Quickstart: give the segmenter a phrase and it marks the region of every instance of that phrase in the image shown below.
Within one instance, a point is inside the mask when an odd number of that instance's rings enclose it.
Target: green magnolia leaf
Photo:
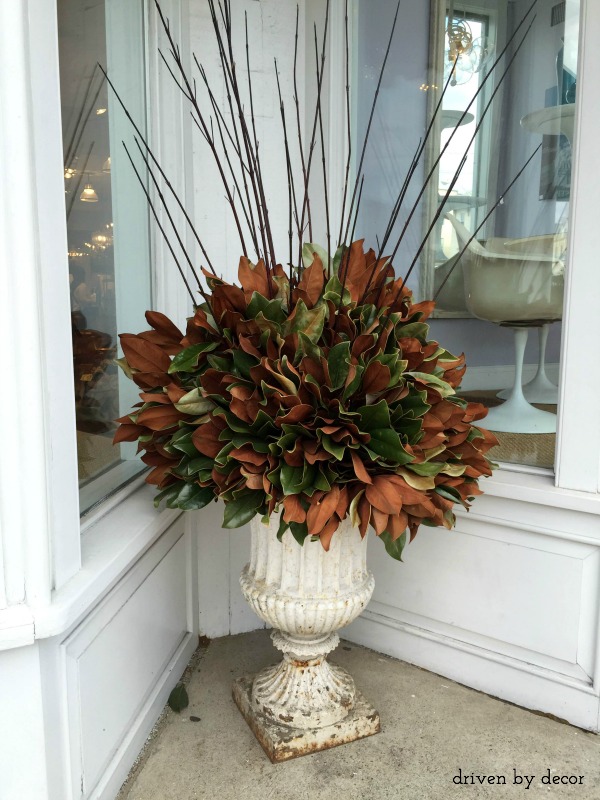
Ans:
[[[210,354],[212,355],[207,356],[207,360],[211,367],[218,370],[222,372],[230,372],[232,369],[232,364],[230,360],[221,356]]]
[[[309,310],[302,299],[297,302],[295,314],[291,322],[291,326],[285,333],[302,332],[313,344],[317,343],[322,333],[327,312],[327,308],[326,304],[318,305]],[[286,327],[290,326],[289,320]]]
[[[316,360],[319,361],[322,354],[321,349],[315,344],[300,330],[298,333],[298,347],[296,352],[295,363],[299,363],[303,357],[307,356]]]
[[[314,481],[317,471],[317,469],[306,464],[305,467],[293,467],[284,463],[281,468],[280,473],[281,486],[285,495],[299,494],[313,486]]]
[[[340,305],[340,298],[342,294],[342,284],[337,275],[333,275],[328,281],[324,288],[323,299],[333,301],[336,305]],[[344,287],[342,305],[349,305],[351,302],[351,296],[348,289]]]
[[[204,342],[187,347],[175,356],[171,362],[168,371],[169,375],[176,372],[194,372],[198,365],[200,354],[214,350],[217,346],[217,342]]]
[[[213,490],[209,487],[202,487],[197,484],[186,483],[176,497],[175,495],[167,501],[167,507],[172,508],[179,508],[183,510],[197,510],[202,508],[209,504],[215,497]]]
[[[302,259],[304,268],[308,268],[314,260],[314,254],[318,255],[326,272],[329,260],[329,257],[325,250],[320,245],[313,243],[304,243],[302,250]]]
[[[334,255],[333,260],[333,273],[337,275],[339,271],[339,267],[346,249],[345,245],[341,245],[337,249]]]
[[[290,522],[289,527],[292,534],[300,546],[303,546],[305,540],[308,535],[308,531],[306,523]]]
[[[225,504],[223,527],[229,529],[240,527],[251,520],[256,514],[264,501],[264,493],[261,491],[249,491],[236,498],[229,501]]]
[[[404,412],[416,418],[421,417],[431,408],[431,405],[427,403],[427,391],[414,391],[414,388],[409,394],[400,401],[400,405],[403,411]]]
[[[403,562],[402,553],[407,541],[407,535],[406,531],[393,542],[391,535],[388,531],[384,531],[379,537],[384,543],[387,553],[395,559]]]
[[[280,324],[284,322],[287,317],[287,315],[283,308],[282,300],[277,298],[270,300],[259,293],[254,291],[246,310],[247,318],[254,319],[261,313],[266,320]]]
[[[338,344],[331,348],[327,359],[332,388],[336,390],[343,386],[348,375],[350,363],[350,342],[346,341]]]
[[[368,448],[374,452],[387,460],[400,465],[408,464],[413,460],[413,456],[406,452],[403,447],[398,434],[394,430],[387,428],[381,428],[369,431],[371,438],[368,444]]]
[[[168,501],[169,499],[178,495],[181,488],[181,482],[170,486],[157,493],[154,498],[154,507],[158,508],[161,502],[166,499]]]
[[[192,433],[194,432],[184,427],[181,431],[174,435],[171,441],[171,447],[179,451],[184,453],[190,457],[194,457],[198,456],[198,451],[192,441]]]
[[[196,458],[193,458],[180,466],[186,476],[191,477],[202,470],[212,470],[213,464],[213,460],[210,458],[205,456],[201,456]]]
[[[455,394],[455,390],[447,382],[436,376],[428,373],[414,372],[404,373],[436,388],[442,398],[445,398]]]
[[[288,523],[284,521],[283,513],[281,513],[279,526],[277,536],[278,541],[282,541],[283,536],[286,531],[289,527]]]
[[[360,407],[358,411],[361,420],[360,429],[364,431],[370,432],[374,429],[391,429],[391,424],[389,408],[387,402],[382,398],[378,403]]]
[[[250,379],[250,369],[258,364],[257,358],[236,347],[233,351],[233,360],[235,369],[243,378]]]
[[[321,442],[324,449],[332,455],[339,461],[342,461],[345,451],[345,445],[333,441],[329,435],[323,435]]]
[[[396,336],[398,339],[407,338],[417,338],[423,345],[427,341],[429,333],[429,324],[418,322],[413,322],[406,324],[398,324],[396,332]]]
[[[419,476],[427,477],[431,477],[435,476],[441,472],[445,466],[443,463],[435,462],[425,462],[423,463],[411,463],[407,468]]]
[[[273,276],[273,280],[277,287],[276,298],[282,302],[284,308],[289,307],[290,289],[289,279],[285,276]]]
[[[343,399],[346,400],[352,396],[359,388],[361,384],[363,375],[365,368],[363,364],[359,364],[355,366],[356,371],[356,375],[353,379],[345,389],[343,393]]]
[[[175,712],[179,713],[189,706],[189,697],[185,685],[180,682],[175,687],[170,694],[167,701],[170,708]]]
[[[176,409],[186,414],[193,415],[203,414],[214,409],[214,403],[210,400],[203,397],[199,388],[195,388],[182,397],[178,402],[174,404]]]
[[[125,357],[113,360],[123,371],[127,377],[131,380],[133,380],[133,376],[137,370],[133,370],[129,365]]]
[[[458,491],[453,487],[445,485],[447,486],[437,486],[435,490],[437,494],[453,502],[463,503],[462,497]]]

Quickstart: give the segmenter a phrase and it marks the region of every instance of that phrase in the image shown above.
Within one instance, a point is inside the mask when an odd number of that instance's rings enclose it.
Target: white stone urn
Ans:
[[[251,561],[242,571],[240,582],[243,595],[258,616],[273,628],[271,635],[274,645],[284,653],[282,661],[234,685],[234,696],[239,707],[272,760],[282,760],[276,744],[285,739],[285,759],[375,733],[379,730],[379,716],[357,691],[351,676],[342,668],[327,661],[327,656],[339,643],[338,630],[353,621],[368,604],[374,589],[374,579],[366,565],[366,540],[347,518],[332,537],[329,551],[325,551],[319,541],[311,541],[309,536],[301,547],[288,530],[278,541],[279,517],[276,513],[265,525],[258,516],[252,520]]]

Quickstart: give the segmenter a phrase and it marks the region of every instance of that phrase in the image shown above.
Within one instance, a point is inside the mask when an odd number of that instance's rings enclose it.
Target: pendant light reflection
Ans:
[[[80,196],[80,200],[83,202],[87,202],[94,203],[98,202],[98,196],[94,189],[90,183],[85,185],[85,186]]]
[[[105,161],[102,166],[102,172],[105,173],[110,173],[111,169],[111,157],[109,156]]]

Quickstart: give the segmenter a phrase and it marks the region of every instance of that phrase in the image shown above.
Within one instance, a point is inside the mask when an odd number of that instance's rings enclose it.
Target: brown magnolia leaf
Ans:
[[[306,520],[309,534],[314,535],[319,534],[333,515],[339,499],[340,490],[338,486],[334,485],[331,490],[322,497],[321,501],[311,505],[308,511]]]
[[[402,511],[397,515],[391,515],[388,520],[388,530],[393,541],[397,540],[406,530],[408,526],[408,516],[406,512]]]
[[[425,497],[424,493],[416,489],[411,488],[402,477],[395,475],[390,475],[385,477],[385,480],[395,486],[399,490],[403,505],[414,503],[421,503]]]
[[[366,534],[371,517],[372,507],[363,493],[358,504],[357,513],[360,521],[359,525],[359,529],[362,539]]]
[[[285,522],[292,522],[303,523],[306,519],[306,512],[302,506],[298,495],[289,495],[284,497],[283,503],[284,509],[283,518]]]
[[[121,334],[119,338],[124,353],[128,363],[132,368],[138,370],[142,373],[156,373],[158,374],[167,373],[171,362],[170,357],[157,346],[132,334]]]
[[[329,551],[330,547],[331,540],[333,536],[339,525],[340,520],[335,516],[325,525],[320,534],[320,542],[322,546],[325,551]]]
[[[160,312],[149,310],[145,312],[145,317],[149,325],[156,331],[161,333],[166,337],[174,341],[180,342],[183,338],[183,334],[171,320],[165,315]]]
[[[252,464],[259,466],[264,464],[267,459],[266,455],[254,451],[251,445],[245,445],[240,448],[234,448],[229,454],[230,457],[239,461]]]
[[[385,513],[380,511],[376,508],[372,506],[371,522],[374,528],[376,534],[379,535],[387,529],[388,523],[389,515]]]
[[[365,394],[372,394],[384,391],[389,385],[391,378],[391,374],[389,368],[385,365],[377,361],[372,361],[368,366],[364,374],[362,384],[362,389]]]
[[[246,487],[253,490],[263,490],[263,478],[262,474],[254,473],[250,473],[243,469],[241,469],[241,473],[246,479]]]
[[[113,444],[126,441],[131,442],[136,441],[140,435],[142,435],[147,432],[144,427],[139,425],[126,423],[121,423],[114,434],[113,440]]]
[[[365,467],[363,462],[355,451],[356,450],[351,450],[351,456],[353,464],[354,471],[357,477],[362,483],[367,484],[371,484],[372,480]]]
[[[147,393],[143,392],[138,396],[145,402],[152,402],[162,404],[169,404],[171,403],[170,399],[167,394]]]
[[[137,418],[137,423],[156,431],[165,429],[177,424],[177,423],[183,416],[172,406],[157,406],[146,409],[139,414]]]
[[[262,259],[253,267],[247,257],[241,256],[238,271],[238,279],[247,301],[250,301],[252,295],[255,291],[265,297],[269,297],[270,295],[268,280],[265,265]]]
[[[373,480],[372,484],[366,486],[365,495],[373,508],[387,514],[398,514],[402,508],[402,496],[399,488],[392,483],[387,476],[376,476]]]
[[[198,451],[202,454],[212,458],[216,457],[222,448],[224,443],[218,438],[221,431],[215,424],[213,418],[209,422],[199,426],[192,435],[192,442]]]
[[[186,390],[179,386],[174,383],[170,383],[165,387],[169,400],[174,404],[178,403],[181,399],[187,393]]]
[[[314,252],[314,258],[310,266],[302,271],[302,275],[297,287],[298,296],[302,298],[309,309],[313,308],[318,301],[324,288],[325,276],[322,261],[318,255]]]

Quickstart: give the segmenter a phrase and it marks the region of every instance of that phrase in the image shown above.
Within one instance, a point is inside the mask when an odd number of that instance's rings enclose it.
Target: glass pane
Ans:
[[[142,2],[120,3],[115,0],[93,0],[84,4],[76,0],[58,0],[58,15],[65,188],[68,240],[80,496],[82,513],[144,468],[130,444],[112,445],[116,418],[127,411],[136,399],[135,386],[121,375],[116,363],[119,331],[138,330],[144,325],[143,312],[150,306],[148,215],[145,200],[126,159],[120,140],[132,138],[126,119],[109,91],[98,62],[107,70],[143,131],[145,124]]]
[[[403,232],[394,260],[397,273],[405,275],[437,215],[407,283],[418,299],[438,298],[430,335],[455,355],[465,351],[468,367],[460,393],[491,408],[485,425],[496,432],[501,444],[492,454],[496,460],[552,469],[554,460],[559,359],[568,230],[572,142],[574,130],[580,0],[540,0],[529,15],[530,0],[454,0],[401,3],[397,33],[381,86],[366,160],[364,196],[358,228],[370,243],[381,237],[421,137],[427,142],[385,251],[392,252]],[[364,135],[396,4],[395,0],[378,0],[376,15],[371,1],[359,0],[357,17],[356,80],[356,123],[358,140]],[[406,229],[412,206],[418,204]]]

